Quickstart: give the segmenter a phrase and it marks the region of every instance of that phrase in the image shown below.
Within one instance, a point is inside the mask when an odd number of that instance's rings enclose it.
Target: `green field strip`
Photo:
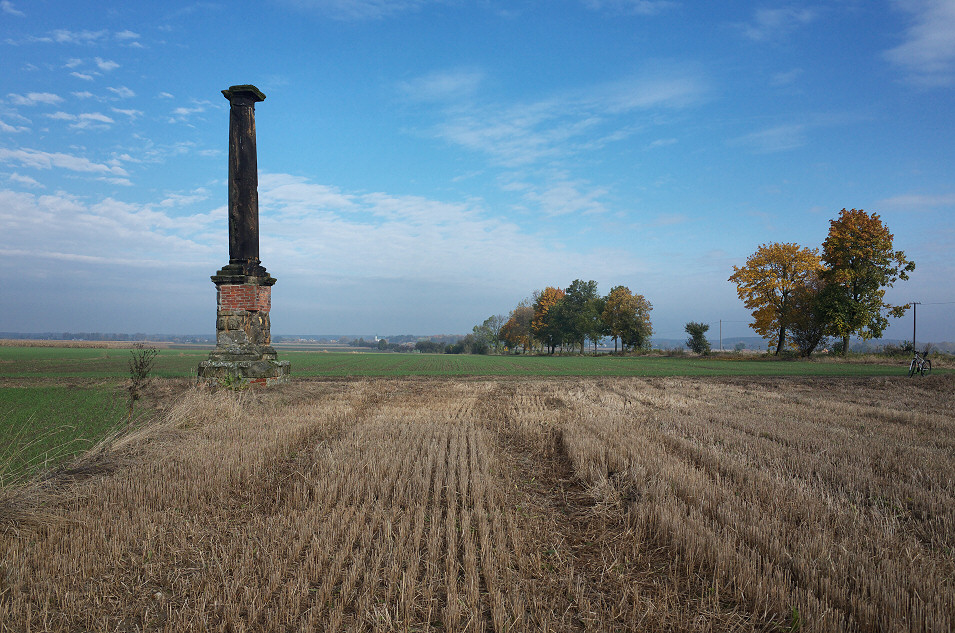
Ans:
[[[781,360],[770,358],[719,358],[640,356],[481,356],[459,355],[305,351],[284,351],[279,357],[292,363],[292,377],[404,376],[775,376],[905,376],[907,367],[904,363],[885,364],[820,360]],[[75,378],[127,380],[130,351],[121,349],[35,348],[0,347],[0,378],[44,379]],[[209,356],[206,350],[161,350],[155,361],[152,376],[163,378],[186,378],[195,376],[198,364]],[[949,373],[947,369],[936,369],[936,373]]]
[[[0,481],[25,474],[32,470],[51,466],[65,458],[86,450],[123,422],[127,413],[127,394],[122,390],[111,388],[84,388],[61,386],[26,387],[0,387]]]

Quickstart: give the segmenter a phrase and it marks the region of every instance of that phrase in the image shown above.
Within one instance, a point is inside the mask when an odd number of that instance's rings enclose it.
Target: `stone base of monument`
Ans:
[[[217,288],[216,348],[209,354],[209,359],[200,363],[198,370],[198,380],[212,385],[235,387],[254,385],[267,386],[290,381],[290,362],[278,361],[276,351],[271,345],[270,329],[271,287],[276,281],[261,268],[258,275],[243,274],[230,265],[222,269],[213,279]]]
[[[241,360],[237,361],[221,360],[209,360],[200,362],[198,372],[198,380],[214,386],[240,387],[247,386],[269,386],[290,382],[290,362],[273,360]]]

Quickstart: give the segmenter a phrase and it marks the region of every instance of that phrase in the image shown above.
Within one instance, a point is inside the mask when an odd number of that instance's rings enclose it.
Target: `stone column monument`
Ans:
[[[208,360],[201,362],[198,371],[199,380],[215,384],[242,385],[252,384],[265,385],[288,382],[290,374],[290,362],[277,360],[277,353],[271,345],[270,327],[271,287],[277,282],[260,263],[259,252],[256,134],[254,118],[254,104],[265,100],[265,95],[252,85],[237,85],[221,92],[230,103],[228,198],[229,263],[211,277],[217,289],[217,343]]]

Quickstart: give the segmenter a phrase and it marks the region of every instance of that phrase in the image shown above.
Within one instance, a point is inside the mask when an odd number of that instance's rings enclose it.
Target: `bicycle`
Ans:
[[[919,352],[915,352],[915,356],[912,360],[909,367],[909,371],[908,375],[911,377],[918,372],[921,376],[926,376],[930,374],[931,370],[931,361],[923,357]]]

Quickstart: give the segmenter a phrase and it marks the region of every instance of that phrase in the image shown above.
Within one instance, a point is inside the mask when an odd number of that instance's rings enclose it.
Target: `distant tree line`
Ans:
[[[893,250],[893,236],[877,214],[869,214],[862,210],[842,210],[838,218],[830,221],[830,229],[820,251],[790,243],[762,244],[742,267],[733,266],[734,273],[728,280],[736,283],[738,295],[753,315],[752,329],[769,340],[777,355],[788,346],[807,358],[831,336],[841,339],[836,346],[843,354],[848,353],[850,336],[856,335],[865,340],[880,337],[888,325],[888,317],[901,317],[911,305],[892,306],[884,301],[885,288],[890,287],[898,280],[906,280],[916,264],[906,259],[904,251]]]
[[[83,332],[60,332],[26,333],[0,332],[0,339],[19,340],[106,341],[120,341],[143,342],[148,341],[182,343],[215,343],[215,337],[211,335],[178,335],[134,333],[133,334],[117,333]]]
[[[583,353],[589,343],[595,351],[598,344],[608,337],[614,340],[614,352],[648,348],[652,331],[650,316],[652,306],[643,295],[633,293],[627,286],[614,286],[607,295],[601,296],[597,290],[597,281],[576,279],[564,289],[552,286],[533,293],[531,297],[520,302],[507,316],[497,315],[489,317],[449,349],[450,353],[469,353],[473,354],[538,352],[551,354],[567,351]]]

